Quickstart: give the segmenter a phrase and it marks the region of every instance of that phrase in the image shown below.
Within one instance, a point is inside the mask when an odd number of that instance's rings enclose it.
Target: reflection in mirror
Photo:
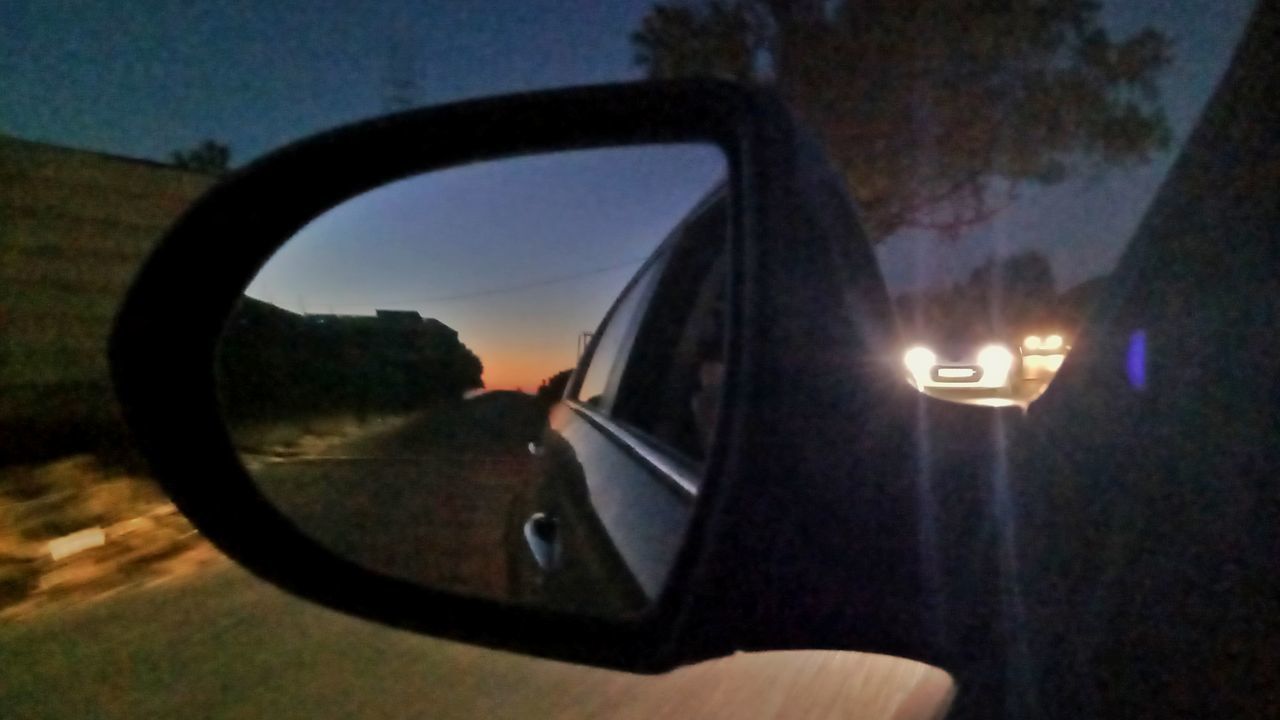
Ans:
[[[720,149],[700,143],[561,152],[479,163],[411,177],[349,199],[310,222],[261,268],[223,332],[217,366],[222,412],[243,462],[265,496],[308,535],[334,553],[380,573],[464,594],[613,615],[639,611],[657,594],[681,544],[718,395],[712,379],[722,343],[722,256],[728,225],[724,199],[727,167]],[[592,376],[604,378],[617,411],[562,398],[581,360]],[[605,329],[600,323],[626,287]]]

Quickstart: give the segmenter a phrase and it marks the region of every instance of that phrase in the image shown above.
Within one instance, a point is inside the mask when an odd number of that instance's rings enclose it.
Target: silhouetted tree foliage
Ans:
[[[968,293],[989,312],[998,311],[1006,323],[1016,327],[1048,321],[1048,316],[1056,302],[1056,284],[1051,265],[1043,255],[1034,251],[1025,251],[997,260],[993,258],[972,271],[966,284]]]
[[[561,371],[542,381],[536,392],[535,396],[540,405],[549,409],[562,398],[573,371],[572,367]]]
[[[1103,295],[1111,280],[1111,275],[1102,275],[1082,282],[1061,292],[1058,297],[1058,303],[1059,311],[1066,320],[1065,328],[1077,328],[1082,325]]]
[[[171,163],[179,168],[216,175],[225,173],[229,168],[231,154],[229,146],[210,139],[187,151],[176,151],[171,154]]]
[[[481,360],[458,340],[457,333],[435,319],[423,319],[415,313],[391,313],[369,316],[299,315],[251,298],[244,298],[224,333],[218,359],[219,386],[226,414],[230,420],[260,419],[281,420],[330,413],[364,414],[408,411],[442,401],[457,400],[466,390],[483,387]]]
[[[1078,313],[1062,304],[1056,290],[1056,281],[1049,261],[1037,251],[1026,251],[998,259],[993,257],[973,270],[967,279],[944,290],[902,295],[897,300],[899,315],[912,334],[924,338],[963,337],[976,340],[1024,333],[1066,329],[1078,321]]]
[[[714,76],[772,85],[823,135],[835,162],[846,175],[873,238],[879,241],[901,227],[926,228],[947,238],[988,219],[1008,204],[1018,183],[1056,183],[1081,165],[1120,166],[1147,161],[1153,151],[1166,147],[1169,135],[1155,80],[1171,59],[1170,40],[1152,28],[1115,39],[1100,25],[1097,0],[714,0],[703,3],[656,3],[631,37],[637,60],[651,77]]]

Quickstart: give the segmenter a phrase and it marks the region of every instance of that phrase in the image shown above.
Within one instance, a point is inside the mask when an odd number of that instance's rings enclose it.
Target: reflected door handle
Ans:
[[[540,512],[532,515],[524,525],[524,536],[527,544],[538,566],[545,572],[555,571],[560,565],[561,559],[561,547],[558,523],[555,517]]]

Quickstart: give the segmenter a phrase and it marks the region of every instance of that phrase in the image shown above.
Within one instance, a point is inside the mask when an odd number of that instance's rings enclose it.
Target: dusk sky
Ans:
[[[0,132],[23,138],[129,156],[165,160],[170,152],[212,137],[230,144],[236,164],[310,133],[387,111],[398,81],[412,80],[408,91],[417,105],[545,87],[638,79],[629,38],[652,1],[569,3],[558,0],[507,0],[439,2],[280,2],[184,0],[118,3],[5,0],[0,13]],[[1061,289],[1112,269],[1176,153],[1172,151],[1145,167],[1079,177],[1051,188],[1022,188],[1014,207],[953,243],[906,233],[888,240],[878,251],[886,277],[894,291],[959,279],[988,256],[1035,248],[1050,258]],[[1160,85],[1177,147],[1184,140],[1227,62],[1252,5],[1252,0],[1114,0],[1104,3],[1104,22],[1118,36],[1151,25],[1172,37],[1176,59]],[[518,285],[614,265],[634,258],[618,247],[615,254],[575,255],[571,263],[539,262],[506,269],[500,284]],[[489,273],[461,273],[434,279],[404,300],[480,291],[495,285]],[[323,300],[310,300],[318,280],[298,275],[273,287],[271,299],[289,307],[301,296],[311,312],[328,311]],[[584,228],[599,230],[618,213],[648,207],[646,199],[627,207],[615,202],[582,206],[600,213],[579,218]],[[610,291],[626,280],[626,269],[584,279]],[[673,221],[661,202],[649,226],[632,226],[639,235]],[[367,256],[352,246],[336,265],[355,266]],[[529,217],[530,226],[555,228],[552,216]],[[548,334],[580,330],[576,315]],[[553,291],[526,293],[526,311]],[[533,245],[512,252],[512,258],[539,254]],[[549,299],[537,316],[556,317]],[[601,290],[597,318],[607,303]]]
[[[725,179],[726,165],[722,152],[712,145],[686,144],[555,153],[475,164],[407,179],[351,199],[313,221],[269,261],[247,291],[250,296],[302,313],[372,314],[375,309],[408,309],[447,323],[483,362],[486,387],[534,389],[540,381],[575,364],[579,332],[594,330],[629,278],[690,209]]]

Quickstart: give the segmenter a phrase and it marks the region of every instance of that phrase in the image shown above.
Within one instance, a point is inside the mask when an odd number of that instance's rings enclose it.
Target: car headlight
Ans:
[[[1043,340],[1037,335],[1030,335],[1025,338],[1023,342],[1023,347],[1027,350],[1034,351],[1040,349]]]
[[[983,372],[983,378],[995,383],[1002,384],[1006,381],[1014,360],[1012,352],[1006,347],[994,344],[983,347],[977,355],[977,361]]]
[[[1046,350],[1057,350],[1062,348],[1064,343],[1062,336],[1055,334],[1045,337],[1042,347]]]
[[[921,346],[915,346],[905,352],[903,358],[904,364],[917,379],[929,377],[929,372],[936,363],[937,359],[936,354],[928,348]]]

